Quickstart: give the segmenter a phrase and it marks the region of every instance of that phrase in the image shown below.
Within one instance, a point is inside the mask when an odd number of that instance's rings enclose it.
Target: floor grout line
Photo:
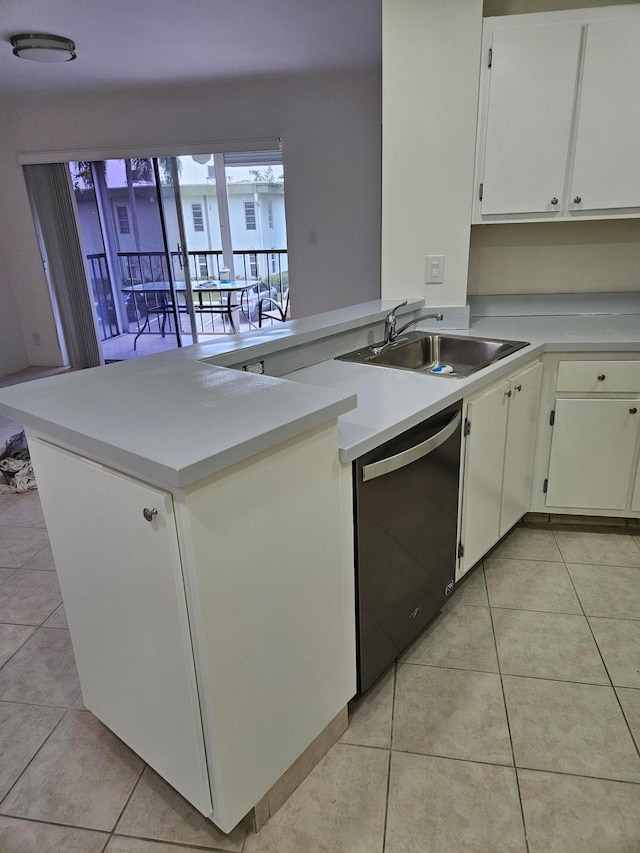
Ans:
[[[387,773],[387,780],[385,804],[385,809],[382,840],[382,853],[386,850],[388,822],[389,805],[389,801],[391,781],[391,763],[394,750],[393,745],[396,694],[398,667],[397,660],[393,665],[393,682],[391,708],[391,713],[388,754]]]
[[[501,670],[500,657],[493,618],[493,613],[490,605],[489,610],[490,620],[499,674],[505,715],[515,775],[519,806],[525,843],[527,851],[530,850],[522,794],[517,770],[517,766],[509,713],[508,704],[506,698],[503,675]],[[482,567],[488,594],[488,586],[484,572],[484,561]]]

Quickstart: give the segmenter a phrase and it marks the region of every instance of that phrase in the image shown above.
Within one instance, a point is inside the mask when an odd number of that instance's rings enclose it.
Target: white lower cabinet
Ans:
[[[551,449],[547,490],[547,506],[555,507],[602,509],[623,511],[626,507],[638,430],[638,407],[627,400],[607,399],[557,399],[556,404]]]
[[[529,510],[538,416],[538,409],[543,365],[537,361],[469,399],[465,407],[465,429],[463,467],[458,580]]]
[[[352,525],[351,468],[338,462],[337,424],[335,420],[181,490],[165,491],[28,434],[28,439],[65,604],[85,705],[201,812],[227,833],[243,818],[346,705],[356,691],[354,574]]]
[[[638,476],[638,456],[640,449],[640,360],[611,360],[600,359],[561,360],[558,364],[551,420],[550,445],[546,478],[546,509],[569,512],[626,516],[640,511],[640,480]]]
[[[202,812],[209,815],[212,809],[192,648],[172,495],[44,442],[30,438],[29,443],[64,600],[85,706],[143,758],[147,755],[155,770]],[[151,514],[148,522],[143,514],[145,508]]]

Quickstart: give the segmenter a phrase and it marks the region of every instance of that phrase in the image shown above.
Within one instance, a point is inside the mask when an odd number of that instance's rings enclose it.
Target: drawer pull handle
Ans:
[[[143,510],[143,515],[146,521],[152,522],[154,518],[157,515],[158,511],[156,508],[150,509],[145,507]]]
[[[574,202],[575,204],[579,204],[582,202],[582,198],[579,196],[575,196],[574,198]]]
[[[522,385],[520,384],[514,387],[517,392],[521,392],[522,390]]]
[[[601,374],[597,377],[599,381],[603,381],[606,379],[606,375],[605,374]]]
[[[556,205],[560,202],[559,201],[557,197],[553,197],[551,200],[551,205]]]
[[[508,397],[509,399],[512,395],[512,391],[510,390],[504,392],[504,396]]]
[[[636,407],[632,407],[634,408],[630,408],[629,411],[630,414],[636,414],[638,410]]]

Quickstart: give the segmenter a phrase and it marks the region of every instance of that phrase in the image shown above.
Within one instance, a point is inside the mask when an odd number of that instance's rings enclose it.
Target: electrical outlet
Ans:
[[[444,283],[444,275],[445,255],[427,255],[426,257],[425,284]]]

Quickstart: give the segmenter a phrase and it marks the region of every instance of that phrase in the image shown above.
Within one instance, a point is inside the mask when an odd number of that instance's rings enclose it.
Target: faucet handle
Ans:
[[[394,314],[396,310],[407,305],[407,300],[404,300],[404,301],[400,303],[393,308],[391,309],[390,314]]]

